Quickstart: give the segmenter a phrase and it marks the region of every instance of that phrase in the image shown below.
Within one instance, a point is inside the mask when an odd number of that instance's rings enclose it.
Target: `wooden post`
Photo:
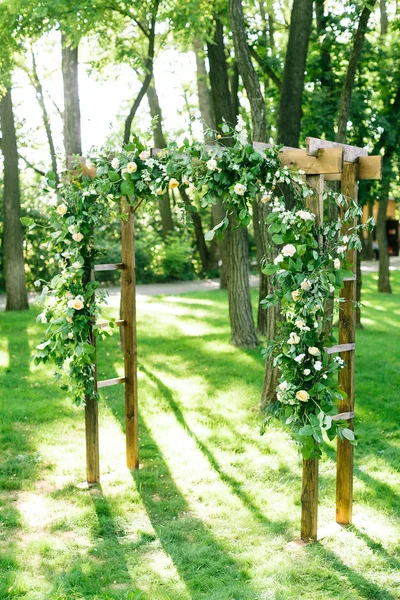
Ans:
[[[98,415],[98,403],[97,399],[90,396],[86,396],[85,401],[85,423],[86,445],[86,466],[87,484],[100,483],[99,450],[99,438]],[[93,274],[90,263],[85,265],[85,284],[93,278]],[[88,342],[94,347],[96,352],[96,339],[91,327],[89,334]],[[95,353],[94,362],[92,366],[95,383],[95,389],[97,389],[97,362]]]
[[[122,201],[122,211],[127,214],[129,218],[121,220],[122,244],[122,260],[123,264],[121,286],[121,296],[122,318],[124,322],[124,342],[123,346],[124,354],[125,384],[125,413],[126,435],[126,452],[127,468],[136,470],[139,466],[138,412],[137,377],[137,348],[136,325],[136,283],[134,237],[134,215],[126,200]]]
[[[341,524],[349,524],[352,520],[353,472],[353,447],[348,440],[342,441],[338,438],[337,447],[337,469],[336,492],[336,521]],[[345,281],[340,294],[342,300],[339,306],[339,344],[355,343],[355,319],[356,315],[353,304],[356,298],[356,280]],[[339,354],[346,364],[339,374],[339,386],[347,393],[347,398],[339,403],[338,409],[339,413],[354,411],[355,385],[354,387],[355,373],[355,349]],[[343,167],[341,190],[346,196],[357,200],[357,164],[345,162]],[[351,250],[347,252],[347,259],[352,265],[352,270],[356,274],[356,251]],[[354,418],[349,420],[349,428],[354,430]],[[343,229],[341,233],[346,235],[347,229]]]
[[[317,457],[313,459],[303,460],[302,479],[302,491],[301,502],[302,506],[301,517],[301,539],[306,542],[317,540],[318,508],[318,476],[319,462]],[[323,218],[323,200],[322,196],[324,185],[324,175],[312,175],[307,177],[307,184],[314,189],[316,193],[306,199],[307,208],[316,215],[316,223],[322,226]],[[320,236],[319,243],[322,241]]]

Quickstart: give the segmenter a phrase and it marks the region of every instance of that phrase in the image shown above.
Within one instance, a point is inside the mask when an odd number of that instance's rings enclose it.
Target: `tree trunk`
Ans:
[[[210,269],[211,255],[208,247],[205,240],[201,218],[198,212],[195,209],[194,211],[190,209],[190,217],[193,223],[195,235],[196,244],[199,254],[202,265],[202,269],[205,274]],[[183,202],[190,208],[190,200],[184,188],[179,189]]]
[[[153,135],[155,148],[166,148],[167,144],[163,131],[163,124],[162,113],[156,88],[154,79],[153,78],[147,89],[147,97],[151,116],[153,123]],[[173,232],[174,226],[169,195],[167,191],[158,201],[159,209],[161,217],[162,229],[162,236],[165,238],[171,230]]]
[[[3,197],[4,215],[3,245],[5,269],[6,297],[6,310],[28,310],[28,303],[24,265],[23,242],[23,231],[20,219],[20,195],[18,161],[18,152],[15,128],[11,92],[9,88],[0,101],[0,120],[2,135],[2,141],[1,146],[4,159],[4,171],[3,175],[4,185]]]
[[[373,246],[374,236],[374,232],[372,231],[368,231],[364,246],[364,256],[365,260],[373,260],[374,258]],[[368,218],[374,217],[373,216],[373,202],[369,201],[371,202],[368,202]]]
[[[386,35],[388,32],[388,18],[386,4],[386,0],[380,0],[380,30],[381,36]],[[397,15],[397,10],[396,13]]]
[[[249,264],[248,241],[248,234],[247,229],[241,227],[237,227],[235,220],[231,214],[229,221],[229,225],[225,233],[227,241],[227,250],[229,258],[227,265],[227,281],[229,304],[229,313],[232,337],[231,340],[234,345],[240,348],[253,348],[257,347],[258,343],[251,306],[248,264]]]
[[[266,118],[265,101],[261,89],[258,77],[252,62],[246,36],[246,32],[242,5],[241,0],[229,0],[229,5],[230,21],[233,38],[236,60],[240,76],[244,84],[251,109],[253,140],[262,142],[266,142]]]
[[[288,42],[285,60],[278,115],[278,142],[290,146],[297,147],[299,142],[302,112],[301,110],[305,71],[308,47],[311,29],[313,10],[313,0],[294,0],[292,10]]]
[[[325,102],[323,128],[319,133],[319,135],[325,134],[326,138],[333,140],[335,136],[334,129],[334,122],[336,114],[337,104],[334,95],[335,87],[333,77],[333,73],[331,61],[329,34],[327,30],[327,16],[324,10],[325,0],[315,0],[315,10],[318,39],[320,50],[320,73],[319,77],[322,89],[324,93],[323,97]]]
[[[64,92],[64,146],[66,155],[82,155],[81,126],[80,101],[79,98],[78,72],[78,46],[74,46],[62,32],[62,69]]]
[[[366,32],[370,15],[376,3],[376,0],[371,0],[368,4],[364,5],[360,18],[357,30],[354,37],[353,47],[351,53],[341,94],[339,114],[336,141],[344,144],[346,140],[347,124],[350,115],[351,103],[355,77],[359,65]]]
[[[232,334],[232,343],[240,347],[247,347],[254,348],[257,344],[257,339],[251,307],[249,280],[248,236],[247,230],[235,227],[233,215],[229,219],[229,226],[226,232],[221,255],[226,268],[230,318]],[[229,82],[223,38],[223,27],[221,22],[217,17],[213,42],[207,43],[210,68],[210,81],[216,125],[221,124],[224,119],[232,126],[235,121],[229,87]],[[219,205],[214,211],[224,212],[223,206]]]
[[[59,181],[57,166],[57,161],[53,136],[52,133],[50,118],[47,110],[44,98],[43,89],[37,70],[36,58],[32,49],[32,82],[35,89],[37,100],[42,113],[42,118],[48,142],[50,153],[52,168],[55,177],[56,187]]]
[[[382,293],[387,293],[391,294],[392,292],[390,281],[389,258],[386,227],[386,219],[389,196],[389,185],[386,183],[385,190],[386,194],[379,200],[379,205],[376,226],[376,233],[379,250],[379,270],[378,291]]]
[[[196,58],[196,76],[199,107],[203,123],[204,138],[206,139],[206,130],[215,128],[210,90],[208,87],[208,76],[206,68],[204,45],[198,38],[194,38],[194,50]]]

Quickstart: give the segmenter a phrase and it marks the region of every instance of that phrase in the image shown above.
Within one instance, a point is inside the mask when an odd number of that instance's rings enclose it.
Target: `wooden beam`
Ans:
[[[319,151],[318,156],[310,156],[305,149],[284,149],[279,155],[282,165],[291,167],[296,166],[308,175],[316,175],[334,173],[342,172],[343,154],[342,148],[324,148]],[[253,146],[258,150],[262,150],[270,147],[270,145],[257,142],[253,142]]]
[[[359,168],[358,177],[361,181],[361,179],[379,180],[382,178],[382,156],[378,155],[371,156],[363,156],[359,158]]]
[[[302,471],[301,520],[301,540],[306,543],[317,540],[318,506],[318,474],[319,464],[318,457],[306,460],[303,459]],[[312,196],[308,196],[306,202],[306,208],[316,215],[316,224],[321,225],[323,222],[323,200],[322,196],[324,189],[324,175],[309,175],[306,179],[309,186],[313,188],[315,192]],[[319,245],[323,243],[322,237],[319,238]]]
[[[121,269],[123,269],[124,265],[123,263],[112,263],[110,264],[98,264],[94,265],[94,271],[98,272],[99,271],[111,271]]]
[[[134,235],[134,215],[131,207],[124,198],[121,207],[123,212],[128,214],[128,218],[121,220],[122,254],[122,259],[125,267],[122,272],[121,285],[121,299],[122,317],[125,322],[123,341],[125,380],[125,416],[126,438],[126,460],[128,469],[139,469],[138,403],[137,353],[136,314],[136,281]]]
[[[337,439],[337,468],[336,491],[336,521],[341,524],[349,524],[352,520],[353,478],[353,447],[347,439],[343,440]],[[353,304],[356,298],[356,281],[346,281],[340,293],[341,301],[339,305],[339,345],[354,346],[355,340],[355,312]],[[347,397],[339,402],[338,413],[354,412],[354,404],[355,392],[354,388],[355,376],[355,352],[353,348],[340,354],[341,358],[345,361],[345,365],[339,373],[339,385],[346,393]],[[342,193],[356,200],[358,191],[357,180],[357,164],[345,162],[341,188]],[[347,250],[347,260],[351,265],[354,273],[356,269],[356,250]],[[342,235],[346,234],[351,225],[347,225],[341,230]],[[350,418],[348,427],[354,430],[354,419]]]
[[[125,377],[116,377],[118,378],[113,378],[105,380],[99,381],[97,385],[98,389],[115,385],[125,383]]]
[[[306,137],[306,145],[307,151],[309,155],[317,156],[319,151],[324,148],[343,148],[343,160],[347,162],[356,162],[359,157],[368,157],[368,149],[335,142],[312,137]]]
[[[339,344],[334,346],[325,348],[326,351],[328,355],[336,353],[342,353],[352,351],[355,349],[355,343],[342,343],[344,344]],[[352,279],[348,278],[347,281],[355,281]]]

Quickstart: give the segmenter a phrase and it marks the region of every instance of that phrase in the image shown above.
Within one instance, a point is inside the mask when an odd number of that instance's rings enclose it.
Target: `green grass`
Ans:
[[[355,452],[354,525],[314,545],[293,550],[286,544],[299,535],[301,467],[295,447],[280,429],[271,427],[263,438],[259,436],[260,417],[257,408],[264,369],[259,350],[243,352],[230,346],[226,296],[223,292],[195,293],[172,297],[139,298],[139,385],[141,468],[134,474],[124,468],[123,387],[106,388],[100,404],[102,486],[88,490],[76,488],[85,476],[83,409],[74,407],[52,382],[51,367],[33,367],[29,354],[39,340],[43,326],[35,323],[35,309],[23,314],[0,313],[0,599],[53,600],[133,600],[345,600],[400,599],[399,487],[400,443],[398,391],[400,387],[400,273],[393,274],[393,296],[377,295],[375,274],[364,278],[364,328],[357,335],[356,427],[361,441]],[[335,447],[326,446],[327,453],[320,465],[320,526],[334,522]],[[122,373],[122,358],[116,337],[99,345],[99,378],[108,378]]]

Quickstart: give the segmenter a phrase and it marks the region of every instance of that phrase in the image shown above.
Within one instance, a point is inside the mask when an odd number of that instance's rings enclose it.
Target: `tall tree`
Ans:
[[[64,148],[67,156],[76,154],[82,156],[81,123],[81,119],[78,74],[78,44],[69,39],[63,31],[61,38],[62,56],[62,67],[64,98]]]
[[[307,54],[312,22],[313,8],[313,0],[294,0],[292,9],[288,41],[285,59],[283,77],[280,96],[278,119],[278,142],[289,146],[298,147],[301,126],[302,108],[302,101]]]
[[[256,347],[258,342],[254,324],[250,296],[249,271],[248,235],[246,229],[238,227],[234,215],[229,215],[229,223],[228,228],[225,232],[223,259],[226,265],[226,271],[232,341],[235,346],[250,348]],[[223,25],[219,18],[215,18],[214,39],[208,43],[208,54],[210,66],[210,81],[216,125],[220,124],[224,120],[233,126],[235,122],[235,115],[233,109],[223,37]]]
[[[3,242],[5,269],[6,293],[6,310],[28,310],[28,303],[24,265],[23,240],[23,232],[20,220],[20,194],[17,141],[14,120],[11,88],[8,88],[0,101],[0,122],[2,135],[1,142],[1,148],[4,159],[4,184],[3,191],[4,221]]]
[[[156,88],[154,78],[153,78],[147,89],[147,98],[153,125],[153,137],[155,147],[161,149],[167,147],[167,142],[163,132],[162,119],[162,113]],[[174,227],[170,199],[167,191],[159,200],[159,209],[161,217],[162,231],[163,238],[167,236],[169,232],[173,231]]]

